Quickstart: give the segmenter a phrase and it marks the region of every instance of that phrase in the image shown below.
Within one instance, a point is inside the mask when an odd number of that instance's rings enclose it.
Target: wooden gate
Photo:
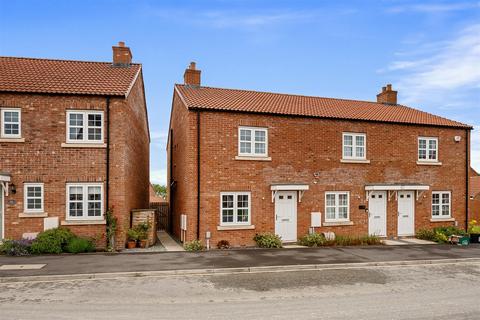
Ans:
[[[155,210],[157,217],[157,230],[164,230],[169,231],[170,229],[170,221],[169,208],[169,204],[166,202],[152,202],[154,203],[150,203],[150,208]]]

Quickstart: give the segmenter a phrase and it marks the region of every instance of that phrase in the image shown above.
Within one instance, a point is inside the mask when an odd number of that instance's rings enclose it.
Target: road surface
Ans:
[[[176,319],[391,319],[480,319],[480,263],[463,262],[452,264],[447,264],[327,270],[191,276],[126,278],[103,280],[89,280],[11,283],[0,283],[0,319]]]

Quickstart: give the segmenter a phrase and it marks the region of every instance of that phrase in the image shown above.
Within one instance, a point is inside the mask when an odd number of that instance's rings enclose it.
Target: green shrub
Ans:
[[[144,240],[148,238],[148,232],[150,229],[150,224],[146,222],[143,222],[134,227],[134,230],[137,232],[138,236],[138,240]]]
[[[435,231],[435,237],[434,241],[438,242],[439,243],[446,243],[448,240],[448,236],[445,234],[439,231]]]
[[[3,254],[13,256],[23,256],[28,255],[30,254],[32,241],[31,240],[27,240],[23,239],[25,240],[4,240],[2,244],[0,246],[0,254]]]
[[[127,236],[128,240],[137,241],[139,239],[139,235],[137,231],[138,230],[133,229],[129,229],[127,232]]]
[[[258,247],[263,248],[282,248],[282,243],[281,238],[277,235],[270,233],[263,233],[261,234],[256,234],[253,239],[256,243]]]
[[[448,226],[446,227],[440,227],[434,228],[434,231],[445,235],[447,237],[448,237],[452,235],[465,235],[466,233],[465,231],[456,227],[452,226]]]
[[[40,233],[37,237],[33,242],[31,248],[31,252],[37,254],[51,253],[56,254],[62,253],[65,249],[68,243],[71,239],[75,237],[73,233],[69,229],[63,228],[55,228]]]
[[[313,247],[323,246],[326,245],[327,241],[323,235],[318,233],[311,233],[313,234],[308,234],[299,239],[299,244],[304,246]]]
[[[416,238],[429,241],[435,241],[435,233],[433,230],[429,229],[421,229],[417,232],[416,237]]]
[[[204,247],[203,243],[199,240],[194,240],[190,242],[186,242],[184,245],[184,249],[187,251],[200,251],[204,249]]]
[[[381,241],[379,237],[374,235],[368,235],[360,237],[361,244],[364,245],[380,245],[381,243]]]
[[[78,237],[74,237],[69,241],[65,248],[66,252],[77,254],[78,253],[91,252],[95,251],[95,247],[93,242],[92,240]]]
[[[468,224],[468,233],[473,234],[480,234],[480,225],[478,225],[476,220],[471,220]]]

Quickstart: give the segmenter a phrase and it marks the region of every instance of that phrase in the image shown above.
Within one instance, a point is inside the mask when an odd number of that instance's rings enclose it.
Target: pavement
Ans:
[[[327,319],[331,320],[356,319],[362,320],[407,319],[441,320],[460,319],[478,319],[480,311],[478,300],[480,293],[480,262],[469,262],[450,264],[439,264],[383,267],[373,266],[356,269],[338,269],[307,271],[230,274],[218,274],[159,277],[125,277],[110,279],[0,283],[0,319],[33,319],[37,320],[84,319],[108,320],[155,319],[195,320],[252,319]]]
[[[248,272],[255,268],[263,268],[263,270],[274,270],[282,267],[297,268],[304,266],[311,266],[315,268],[331,265],[377,264],[414,262],[431,261],[473,259],[480,259],[480,245],[472,245],[464,247],[452,245],[410,245],[406,246],[376,246],[354,247],[334,247],[283,249],[214,250],[206,252],[161,252],[157,253],[101,254],[55,255],[16,257],[0,256],[0,282],[5,282],[13,277],[84,275],[91,278],[103,274],[150,272],[170,271],[201,272],[214,272],[211,270],[222,270],[248,268]],[[40,268],[29,268],[28,265],[45,265]]]

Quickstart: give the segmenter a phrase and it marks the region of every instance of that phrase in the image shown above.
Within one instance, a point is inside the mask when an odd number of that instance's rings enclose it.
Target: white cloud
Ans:
[[[442,96],[451,94],[451,91],[459,89],[471,89],[480,88],[480,24],[476,24],[466,28],[453,40],[444,42],[443,46],[431,46],[436,49],[432,49],[428,56],[421,59],[408,61],[404,60],[393,62],[388,68],[388,70],[401,70],[408,73],[398,84],[399,89],[401,90],[406,103],[413,103],[421,101],[425,99],[425,95],[432,96],[436,95],[441,101],[445,101]]]
[[[150,180],[152,183],[156,183],[166,185],[167,181],[167,170],[165,169],[158,169],[156,170],[150,170]]]
[[[480,172],[480,126],[476,126],[474,130],[471,133],[471,166],[478,172]]]
[[[166,131],[152,131],[150,134],[151,142],[152,146],[159,148],[165,149],[168,137],[168,132]]]
[[[419,13],[442,13],[456,11],[461,11],[479,7],[480,6],[478,2],[457,2],[455,3],[440,3],[408,4],[391,7],[387,9],[387,12],[392,13],[418,12]]]

